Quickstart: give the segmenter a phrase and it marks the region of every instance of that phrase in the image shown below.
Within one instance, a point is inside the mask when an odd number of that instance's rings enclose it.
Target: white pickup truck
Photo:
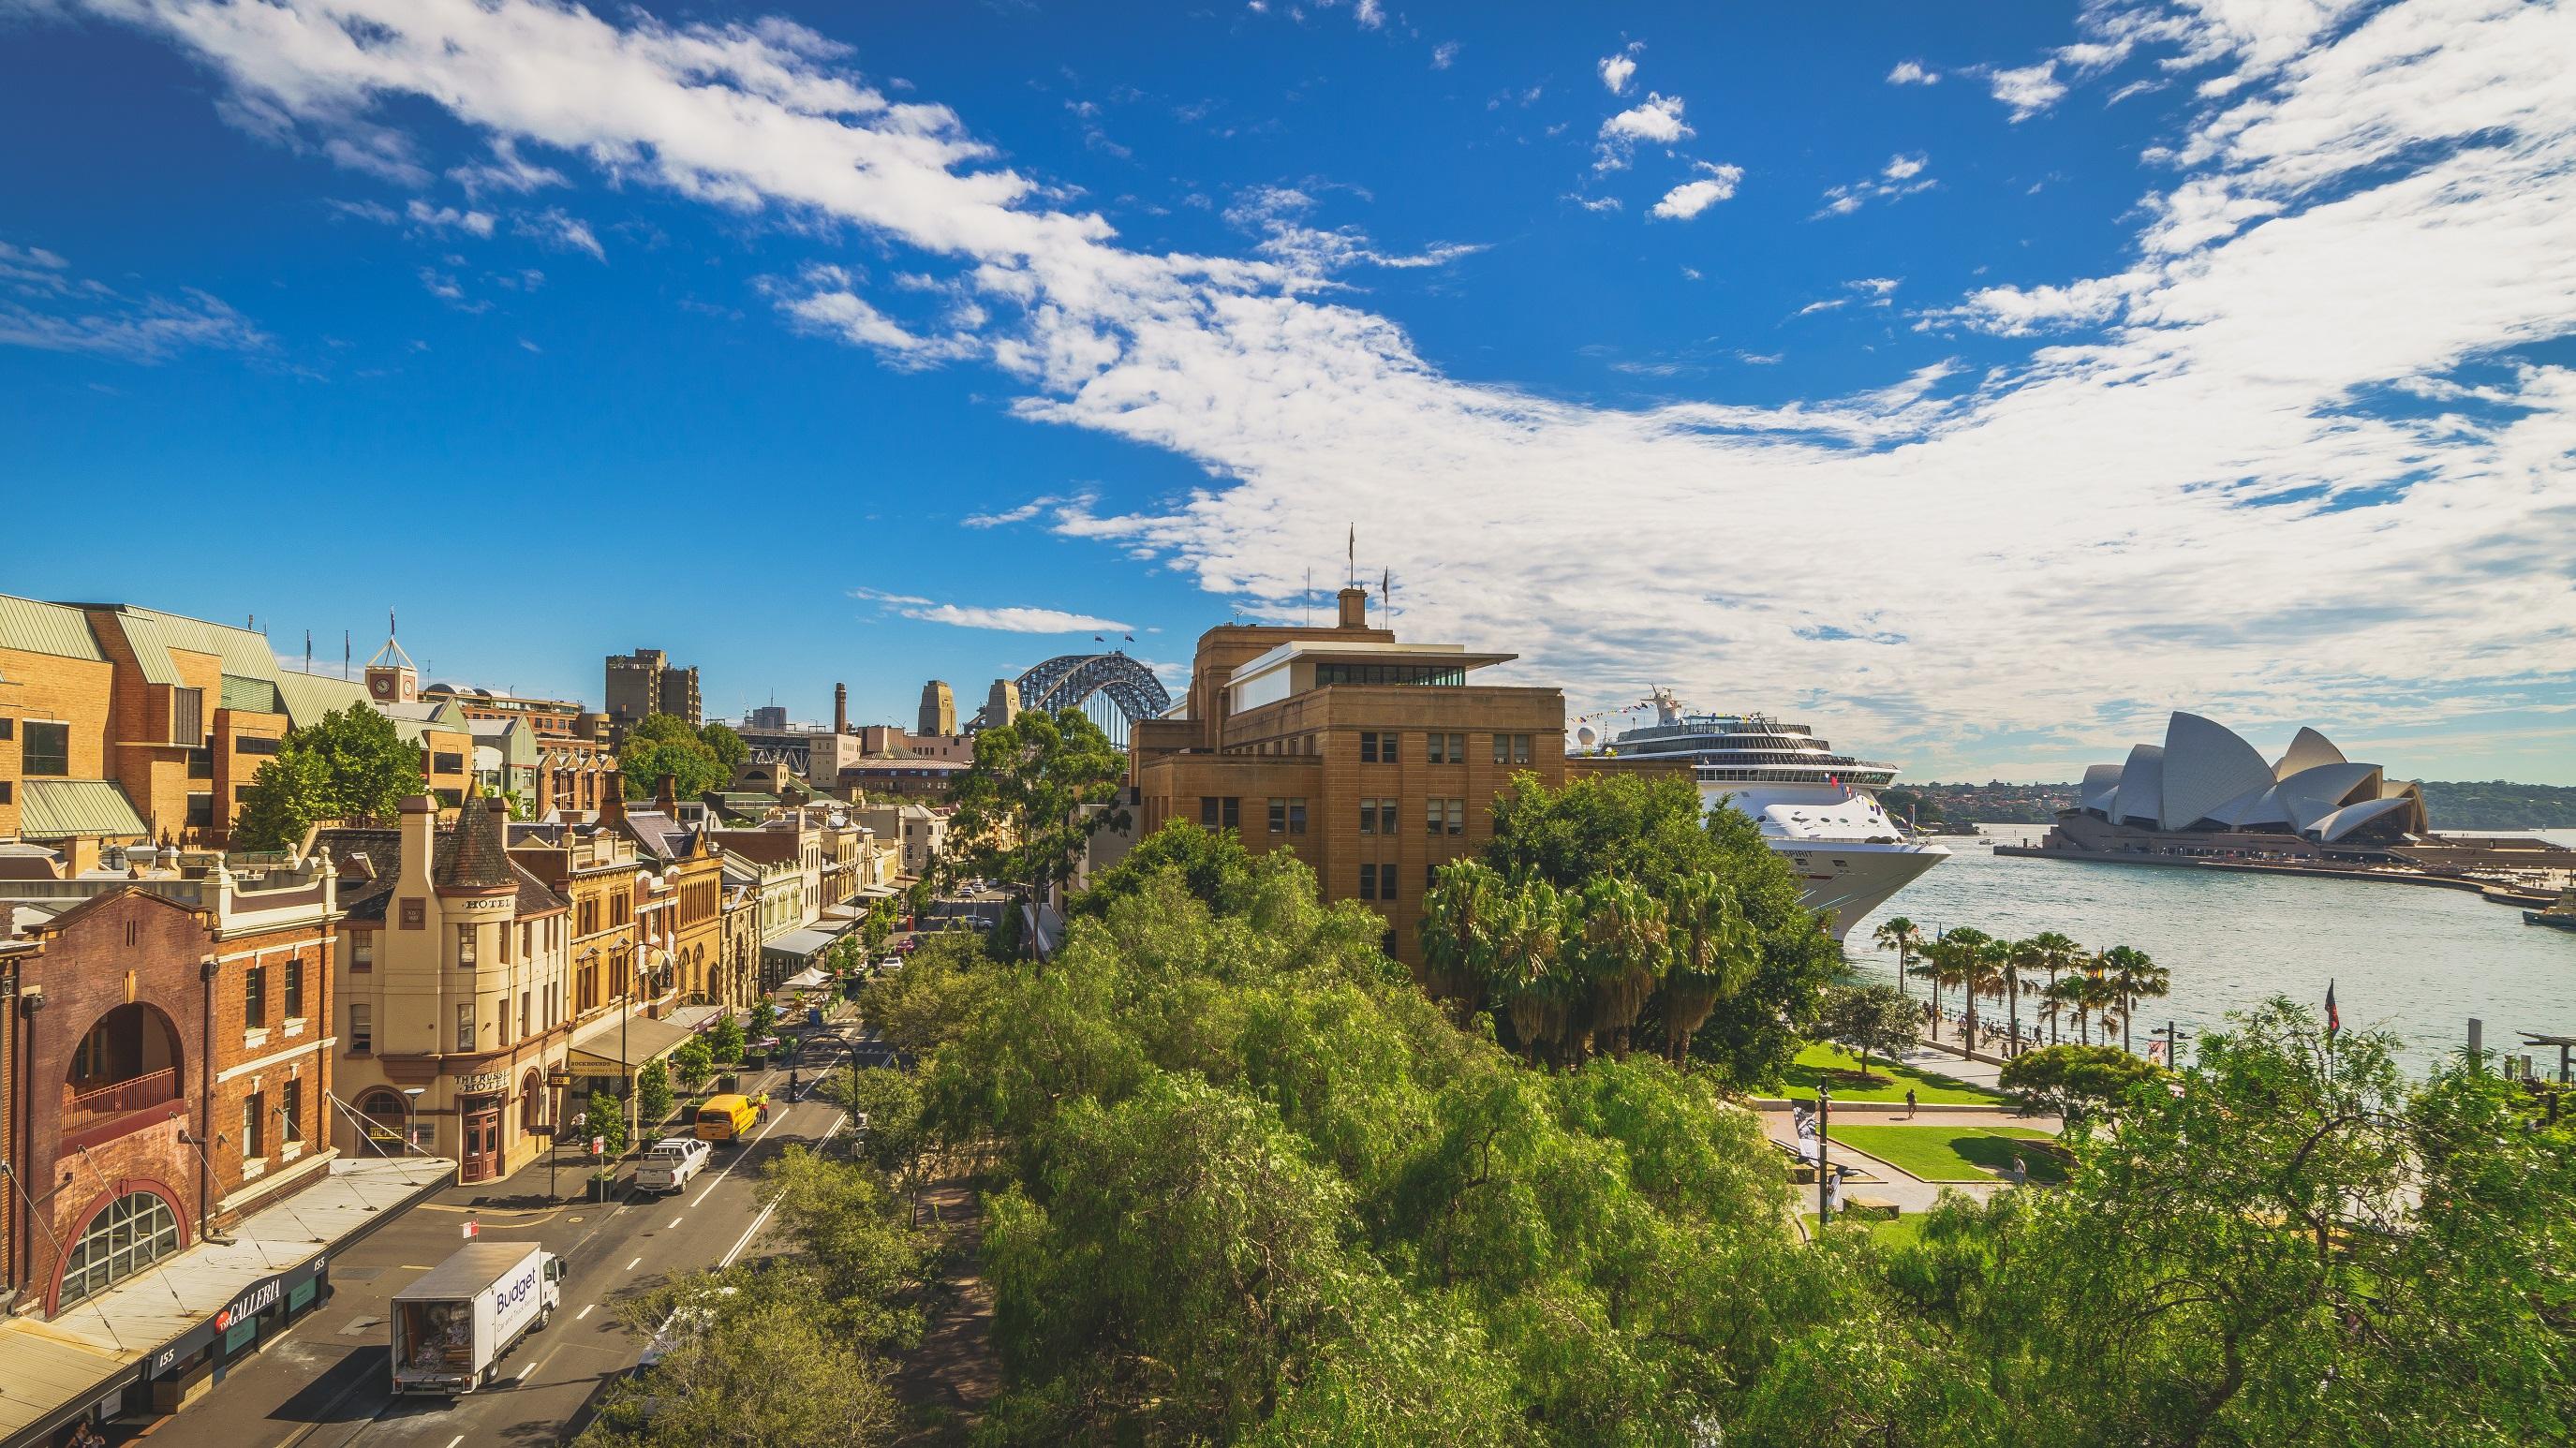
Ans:
[[[644,1191],[678,1193],[709,1161],[712,1151],[708,1142],[692,1138],[665,1138],[655,1143],[644,1155],[636,1171],[635,1187]]]

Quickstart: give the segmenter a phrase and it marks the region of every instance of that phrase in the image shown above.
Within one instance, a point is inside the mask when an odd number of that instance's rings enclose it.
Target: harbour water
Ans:
[[[1871,939],[1880,922],[1902,914],[1930,933],[1960,925],[2015,938],[2054,928],[2093,950],[2124,944],[2143,950],[2171,973],[2172,996],[2140,1007],[2135,1048],[2145,1051],[2144,1031],[2173,1019],[2187,1039],[2276,993],[2318,1009],[2332,979],[2344,1026],[2391,1029],[2405,1043],[2407,1066],[2420,1074],[2464,1041],[2468,1018],[2481,1017],[2489,1050],[2529,1051],[2544,1070],[2555,1070],[2556,1049],[2522,1047],[2516,1033],[2576,1034],[2576,933],[2525,926],[2518,912],[2466,892],[2418,886],[1994,856],[1988,843],[1949,836],[1954,857],[1909,886],[1850,933],[1845,949],[1857,976],[1893,982],[1897,958]],[[2033,843],[2042,827],[1995,824],[1981,831],[1997,843]],[[2576,844],[2576,831],[2535,832],[2561,843]]]

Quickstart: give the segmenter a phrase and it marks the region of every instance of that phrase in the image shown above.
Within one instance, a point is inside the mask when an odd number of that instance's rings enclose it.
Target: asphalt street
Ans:
[[[332,1261],[333,1296],[177,1416],[160,1420],[144,1435],[215,1448],[340,1448],[344,1445],[535,1445],[556,1443],[601,1387],[634,1365],[646,1341],[619,1321],[618,1300],[687,1272],[722,1265],[761,1250],[769,1220],[755,1193],[762,1166],[793,1144],[813,1144],[841,1129],[841,1109],[815,1098],[784,1107],[786,1069],[745,1076],[744,1088],[773,1091],[772,1119],[739,1148],[725,1148],[681,1195],[557,1203],[550,1199],[544,1158],[505,1181],[452,1188],[405,1214]],[[564,1258],[567,1269],[561,1305],[548,1327],[525,1338],[504,1361],[495,1387],[458,1398],[394,1397],[390,1390],[387,1320],[392,1295],[457,1249],[471,1221],[481,1240],[537,1243]],[[845,1055],[840,1043],[820,1036],[809,1043],[799,1064],[807,1088]],[[567,1150],[558,1180],[565,1194],[579,1193],[587,1176],[580,1160]],[[849,1044],[862,1063],[885,1060],[887,1048],[850,1026]]]

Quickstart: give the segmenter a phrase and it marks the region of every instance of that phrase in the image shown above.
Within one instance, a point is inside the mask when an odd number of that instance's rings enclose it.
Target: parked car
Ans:
[[[636,1171],[635,1184],[639,1190],[677,1194],[711,1160],[712,1148],[708,1141],[693,1138],[669,1137],[656,1142],[645,1154]]]

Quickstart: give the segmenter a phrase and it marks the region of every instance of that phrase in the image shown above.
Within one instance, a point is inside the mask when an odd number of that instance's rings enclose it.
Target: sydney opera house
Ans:
[[[2350,761],[2319,732],[2302,727],[2280,759],[2270,761],[2228,728],[2198,715],[2176,711],[2170,717],[2162,745],[2138,744],[2123,763],[2090,766],[2080,787],[2078,807],[2061,812],[2046,844],[2057,849],[2097,852],[2298,855],[2356,852],[2424,840],[2431,828],[2416,784],[2388,781],[2378,765]]]

